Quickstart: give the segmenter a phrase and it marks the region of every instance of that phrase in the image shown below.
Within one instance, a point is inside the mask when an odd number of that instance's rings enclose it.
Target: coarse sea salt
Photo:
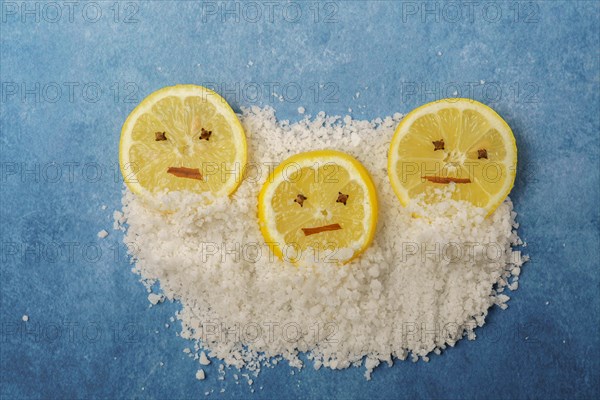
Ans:
[[[196,379],[200,380],[204,380],[205,378],[205,373],[203,369],[199,369],[196,373]]]
[[[207,356],[206,355],[204,351],[203,350],[200,354],[199,359],[199,363],[202,365],[206,366],[210,364],[211,362]]]
[[[165,215],[148,209],[128,190],[124,191],[122,212],[114,212],[115,228],[122,229],[127,225],[124,241],[128,244],[136,272],[148,289],[158,281],[166,299],[181,301],[182,309],[176,314],[182,325],[180,336],[196,342],[195,350],[202,348],[226,364],[258,374],[262,365],[273,366],[283,357],[292,367],[303,367],[298,353],[305,352],[315,368],[341,369],[363,364],[367,380],[382,361],[392,365],[393,359],[427,360],[463,338],[475,339],[474,329],[484,324],[489,308],[496,305],[504,309],[510,297],[500,293],[507,285],[516,290],[515,280],[527,258],[512,250],[519,242],[512,204],[509,198],[490,216],[468,203],[450,200],[453,184],[438,193],[446,199],[431,206],[418,201],[405,208],[400,205],[386,175],[387,153],[392,134],[402,115],[369,121],[319,114],[296,123],[278,122],[273,108],[244,108],[240,118],[248,136],[249,160],[255,173],[243,181],[232,198],[211,199],[210,206],[196,206],[204,195],[179,193],[164,195],[166,201],[178,202],[179,211]],[[344,266],[329,264],[294,267],[273,257],[259,230],[257,218],[257,195],[271,167],[293,154],[323,148],[337,149],[355,156],[370,171],[377,189],[379,204],[379,217],[375,240],[361,257]],[[163,299],[152,294],[147,297],[153,305]],[[412,218],[413,213],[427,217]],[[200,355],[200,364],[208,361]]]

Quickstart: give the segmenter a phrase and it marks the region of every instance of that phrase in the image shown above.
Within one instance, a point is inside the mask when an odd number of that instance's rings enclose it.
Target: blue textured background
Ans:
[[[203,397],[206,390],[225,388],[224,397],[253,396],[257,398],[332,396],[342,398],[404,397],[467,398],[479,397],[524,398],[592,397],[599,395],[599,74],[599,2],[476,2],[471,7],[462,3],[382,2],[279,3],[275,7],[262,3],[116,2],[98,2],[89,5],[40,2],[2,2],[1,39],[1,259],[1,398],[47,397],[66,398],[178,398]],[[407,111],[427,101],[457,94],[489,103],[510,123],[519,144],[519,170],[512,196],[532,261],[527,264],[507,312],[492,311],[476,342],[463,342],[427,363],[396,362],[394,368],[378,367],[370,383],[362,378],[363,368],[337,371],[305,369],[292,375],[286,364],[264,371],[255,382],[255,394],[244,384],[216,381],[216,362],[207,368],[207,380],[201,383],[193,378],[197,365],[181,352],[188,344],[164,326],[178,305],[166,303],[149,310],[145,291],[129,271],[120,234],[113,232],[102,242],[95,235],[102,229],[112,230],[112,211],[120,205],[121,178],[116,171],[120,126],[138,101],[158,88],[178,83],[212,84],[238,111],[241,106],[272,105],[282,119],[298,120],[297,107],[304,106],[308,113],[346,114],[369,119]],[[31,318],[26,324],[20,320],[25,313]]]

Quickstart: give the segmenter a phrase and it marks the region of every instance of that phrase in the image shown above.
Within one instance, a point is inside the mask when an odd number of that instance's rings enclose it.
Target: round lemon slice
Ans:
[[[191,85],[179,85],[163,88],[149,95],[131,112],[124,124],[121,133],[119,158],[121,171],[129,189],[147,200],[157,193],[183,191],[200,193],[209,192],[216,196],[225,196],[235,191],[241,181],[247,158],[247,145],[244,131],[235,113],[223,98],[213,91],[201,86]]]
[[[355,159],[346,153],[330,150],[318,150],[294,155],[283,162],[271,173],[260,192],[258,202],[258,216],[261,231],[267,243],[276,255],[285,260],[297,263],[317,265],[324,262],[345,263],[361,254],[368,246],[374,237],[377,218],[377,199],[374,185],[366,169]]]
[[[427,202],[436,201],[439,197],[434,189],[454,184],[453,199],[468,201],[487,210],[489,215],[501,204],[513,187],[516,173],[517,153],[516,142],[510,127],[496,112],[484,104],[468,99],[452,98],[426,104],[410,112],[399,124],[392,139],[388,156],[388,175],[394,190],[401,203],[406,206],[411,200],[422,194]]]

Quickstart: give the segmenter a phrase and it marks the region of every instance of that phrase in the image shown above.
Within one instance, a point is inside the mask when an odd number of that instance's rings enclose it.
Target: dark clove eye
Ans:
[[[348,194],[344,194],[340,192],[338,192],[338,196],[336,202],[337,203],[343,203],[345,206],[349,197],[349,195]]]
[[[307,201],[307,197],[306,197],[302,194],[298,194],[294,200],[294,202],[298,203],[302,208],[303,206],[303,204],[306,199]]]
[[[434,146],[434,151],[440,150],[444,150],[445,148],[445,144],[443,139],[435,141],[432,142],[432,143]]]
[[[167,140],[166,136],[166,132],[155,132],[155,141],[165,141]]]
[[[478,149],[477,151],[478,155],[478,159],[483,159],[481,158],[488,159],[487,149]]]
[[[201,134],[199,138],[201,140],[209,140],[212,134],[212,131],[209,131],[203,128],[201,130]]]

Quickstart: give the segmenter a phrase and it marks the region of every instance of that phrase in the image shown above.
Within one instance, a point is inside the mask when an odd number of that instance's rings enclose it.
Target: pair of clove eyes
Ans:
[[[445,144],[443,139],[442,139],[435,141],[431,141],[434,146],[434,151],[443,150],[445,149]],[[478,159],[488,159],[487,150],[485,149],[478,149],[477,151],[478,155]]]
[[[201,133],[199,137],[197,137],[201,140],[209,140],[212,134],[212,131],[209,131],[203,128],[201,128]],[[164,141],[168,140],[166,136],[166,132],[155,132],[155,141]]]
[[[337,197],[336,203],[342,203],[344,206],[347,203],[349,196],[348,194],[344,194],[340,192],[338,192],[338,199]],[[308,199],[307,197],[302,194],[298,194],[294,200],[294,202],[298,203],[302,208],[303,206],[304,201]]]

